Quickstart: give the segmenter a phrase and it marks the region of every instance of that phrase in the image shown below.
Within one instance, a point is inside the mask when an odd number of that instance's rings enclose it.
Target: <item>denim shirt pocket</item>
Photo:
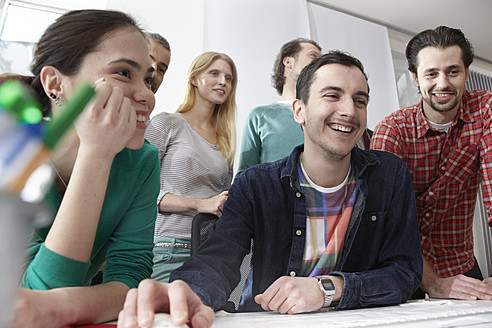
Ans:
[[[342,269],[347,269],[351,270],[349,262],[360,268],[361,262],[365,268],[371,268],[375,263],[379,253],[384,231],[384,224],[386,215],[386,211],[365,211],[361,216],[360,222],[355,233],[350,233],[349,239],[346,239],[344,247],[350,247],[350,254],[349,260],[345,263],[350,267]]]

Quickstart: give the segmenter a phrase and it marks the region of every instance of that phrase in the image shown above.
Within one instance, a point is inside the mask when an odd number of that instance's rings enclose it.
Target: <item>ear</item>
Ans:
[[[413,82],[416,87],[419,88],[419,85],[418,78],[417,74],[412,72]]]
[[[54,94],[55,96],[59,96],[63,98],[67,98],[66,97],[67,86],[65,85],[66,81],[63,74],[61,74],[57,68],[48,65],[43,67],[40,74],[40,80],[43,86],[43,88],[47,96],[50,97],[50,94]]]
[[[297,99],[295,99],[292,106],[293,113],[294,119],[296,122],[302,126],[304,126],[305,122],[305,107],[301,100]]]
[[[288,57],[284,57],[282,62],[285,67],[286,68],[291,69],[293,68],[294,60],[295,60],[294,57],[290,57],[290,56]]]
[[[190,82],[193,86],[197,87],[197,80],[196,75],[194,75],[190,77]]]
[[[465,71],[465,83],[468,82],[469,76],[469,68],[466,68]]]

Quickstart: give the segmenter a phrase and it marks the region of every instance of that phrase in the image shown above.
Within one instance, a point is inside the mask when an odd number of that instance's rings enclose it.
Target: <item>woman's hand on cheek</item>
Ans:
[[[87,149],[95,155],[104,156],[114,156],[123,149],[134,135],[136,127],[136,115],[135,110],[128,98],[124,96],[123,92],[119,87],[114,87],[107,82],[102,82],[97,84],[95,98],[91,101],[77,120],[75,127],[80,140],[80,148]]]

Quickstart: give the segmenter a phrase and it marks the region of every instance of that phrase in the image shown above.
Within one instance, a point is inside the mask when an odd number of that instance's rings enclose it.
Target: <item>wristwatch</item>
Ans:
[[[329,307],[331,305],[336,289],[335,285],[331,279],[324,276],[315,276],[318,280],[318,284],[322,292],[323,292],[325,296],[324,303],[322,307],[323,308]]]

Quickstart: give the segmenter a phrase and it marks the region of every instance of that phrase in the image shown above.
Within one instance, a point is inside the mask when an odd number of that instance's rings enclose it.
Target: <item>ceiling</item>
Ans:
[[[414,35],[423,30],[443,25],[461,29],[474,47],[476,59],[481,60],[492,65],[492,0],[367,0],[307,0],[312,3],[322,4],[328,7],[382,24],[408,34]]]

